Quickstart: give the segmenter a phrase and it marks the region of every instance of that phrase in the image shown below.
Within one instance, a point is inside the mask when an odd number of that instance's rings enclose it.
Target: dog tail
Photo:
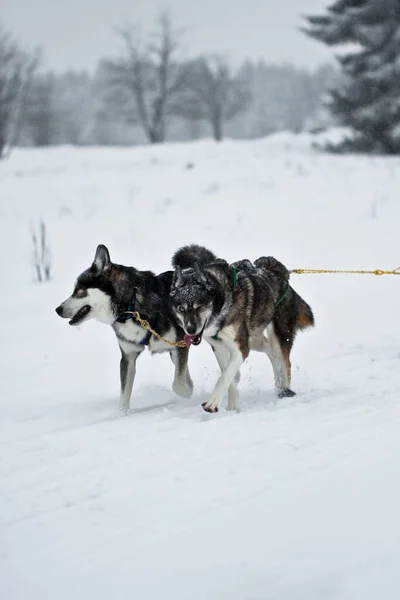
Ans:
[[[295,295],[296,315],[296,329],[303,330],[309,327],[314,327],[315,323],[313,312],[310,306],[293,290]]]
[[[172,258],[172,265],[174,268],[179,267],[182,269],[193,267],[197,264],[204,265],[214,262],[217,258],[213,252],[202,246],[192,244],[181,248],[176,251]]]

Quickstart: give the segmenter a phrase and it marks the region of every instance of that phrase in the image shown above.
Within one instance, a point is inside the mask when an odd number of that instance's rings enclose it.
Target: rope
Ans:
[[[358,274],[387,275],[400,275],[400,266],[392,271],[387,271],[378,269],[370,271],[366,270],[345,270],[323,269],[294,269],[290,271],[290,273],[303,274]],[[123,313],[132,315],[139,323],[143,328],[147,330],[159,340],[171,346],[181,348],[187,347],[183,339],[175,342],[164,338],[154,330],[146,320],[142,319],[137,311],[132,311],[128,310]],[[288,287],[283,295],[278,301],[275,306],[277,306],[285,297],[289,288],[289,285]],[[234,286],[235,288],[237,277],[237,271],[234,267]],[[213,337],[217,340],[217,335]]]
[[[290,271],[291,273],[302,274],[368,274],[381,276],[382,275],[400,275],[400,267],[399,267],[391,271],[387,271],[378,269],[374,270],[345,270],[323,269],[294,269]]]
[[[124,315],[125,314],[129,314],[133,316],[139,323],[143,328],[147,330],[159,340],[164,342],[174,347],[185,348],[186,346],[184,340],[182,340],[175,342],[164,338],[154,330],[151,327],[147,320],[141,319],[140,314],[136,311],[125,311]]]

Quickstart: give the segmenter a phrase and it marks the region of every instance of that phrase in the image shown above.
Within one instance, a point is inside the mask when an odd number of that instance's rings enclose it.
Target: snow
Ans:
[[[299,335],[293,353],[293,384],[297,397],[279,400],[273,393],[272,369],[264,356],[252,353],[242,370],[240,414],[206,415],[199,406],[211,391],[219,372],[208,345],[191,348],[190,367],[195,385],[194,398],[182,401],[171,392],[173,369],[168,355],[140,357],[129,417],[118,414],[118,346],[110,328],[92,321],[74,329],[54,313],[55,307],[70,294],[76,276],[91,263],[98,242],[107,244],[113,261],[159,272],[168,268],[173,250],[185,243],[200,242],[231,261],[273,254],[291,268],[392,269],[400,265],[400,162],[398,158],[323,156],[310,148],[310,136],[284,135],[253,142],[196,143],[130,149],[70,148],[16,151],[0,165],[0,227],[2,292],[0,296],[1,383],[0,597],[5,600],[134,598],[152,600],[313,600],[398,599],[400,592],[400,486],[399,479],[400,441],[400,320],[398,316],[400,276],[292,275],[292,284],[314,309],[317,328]],[[43,217],[49,230],[54,268],[53,281],[40,285],[32,282],[29,227]]]

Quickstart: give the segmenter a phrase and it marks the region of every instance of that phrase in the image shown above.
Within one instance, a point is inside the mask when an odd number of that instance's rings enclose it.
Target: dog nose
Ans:
[[[59,306],[55,309],[56,313],[60,316],[62,316],[63,309],[61,304],[60,306]]]
[[[196,332],[196,326],[192,325],[188,325],[186,328],[187,334],[192,335],[194,335]]]

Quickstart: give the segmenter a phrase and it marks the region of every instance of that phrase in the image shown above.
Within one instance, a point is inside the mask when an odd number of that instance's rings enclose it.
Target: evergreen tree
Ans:
[[[400,0],[337,0],[327,10],[326,15],[306,17],[308,25],[304,30],[308,35],[328,45],[337,46],[345,44],[352,44],[354,50],[337,57],[341,67],[343,76],[338,85],[331,93],[329,105],[332,112],[342,124],[352,129],[355,134],[336,149],[344,151],[351,150],[390,154],[400,154]]]

